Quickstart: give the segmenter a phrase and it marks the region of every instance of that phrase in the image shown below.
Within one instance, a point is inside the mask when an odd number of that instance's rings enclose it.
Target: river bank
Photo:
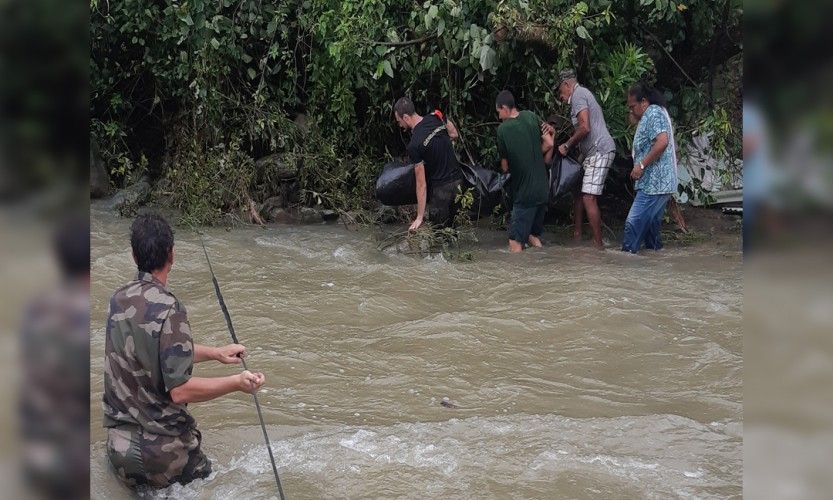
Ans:
[[[252,222],[251,211],[245,210],[236,214],[226,214],[217,226],[226,228],[255,227],[267,227],[287,225],[338,225],[349,231],[365,230],[376,233],[377,239],[383,239],[385,235],[400,231],[413,216],[414,207],[390,207],[380,206],[372,211],[348,212],[312,207],[282,208],[266,205],[254,211],[260,215],[262,224]],[[668,248],[705,245],[730,251],[741,249],[742,216],[723,213],[719,207],[699,207],[691,205],[679,205],[680,213],[685,223],[684,231],[667,211],[663,227],[663,239]],[[92,200],[92,206],[103,211],[120,213],[125,217],[130,218],[141,210],[151,210],[161,212],[176,226],[182,226],[182,216],[163,202],[155,201],[145,202],[141,205],[131,201],[124,205],[125,194],[121,194],[104,200]],[[621,242],[628,205],[618,197],[614,196],[600,201],[604,224],[603,237],[608,250],[616,250]],[[550,208],[545,226],[544,241],[558,245],[577,246],[572,240],[572,222],[568,202],[562,201]],[[501,239],[505,234],[505,221],[493,216],[472,214],[471,227],[463,228],[472,230],[477,240]],[[585,223],[583,243],[578,246],[589,245],[589,227]],[[478,245],[469,245],[475,250]],[[132,200],[129,194],[126,199]]]

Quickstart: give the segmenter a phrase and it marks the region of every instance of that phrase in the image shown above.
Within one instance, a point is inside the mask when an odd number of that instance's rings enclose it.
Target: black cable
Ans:
[[[230,316],[228,309],[221,293],[220,288],[212,267],[202,235],[199,235],[211,276],[215,292],[219,303],[227,324],[233,343],[239,344]],[[285,498],[279,477],[273,453],[265,425],[258,399],[256,393],[252,393],[261,427],[267,448],[278,490],[280,499],[285,500]],[[241,356],[241,360],[244,370],[248,370],[245,360]]]

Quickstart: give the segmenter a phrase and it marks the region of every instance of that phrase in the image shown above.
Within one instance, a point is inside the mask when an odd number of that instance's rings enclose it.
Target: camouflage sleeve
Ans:
[[[170,392],[174,388],[188,381],[191,377],[193,366],[193,342],[185,308],[178,301],[172,308],[170,313],[162,325],[159,353],[160,359],[160,366],[166,391]]]

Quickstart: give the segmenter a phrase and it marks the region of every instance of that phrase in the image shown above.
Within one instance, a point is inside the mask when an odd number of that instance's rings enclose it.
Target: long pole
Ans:
[[[211,276],[216,296],[226,321],[233,343],[239,344],[230,316],[229,312],[224,300],[217,280],[212,267],[202,235],[199,235]],[[252,393],[264,438],[266,443],[268,452],[277,486],[279,494],[281,500],[285,500],[284,494],[279,476],[270,442],[266,429],[261,409],[256,393]],[[245,370],[248,370],[245,359],[241,358],[242,365]]]

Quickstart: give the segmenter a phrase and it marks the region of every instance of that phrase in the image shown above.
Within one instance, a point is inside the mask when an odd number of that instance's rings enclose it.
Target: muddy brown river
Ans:
[[[740,250],[706,244],[638,256],[555,244],[519,255],[508,255],[504,233],[483,231],[472,263],[380,252],[370,231],[353,232],[335,224],[206,230],[205,241],[239,338],[249,349],[248,367],[266,374],[267,381],[259,396],[287,499],[350,498],[726,498],[742,496],[743,279]],[[191,407],[215,472],[208,479],[154,493],[155,498],[278,498],[252,397],[239,393]],[[135,276],[129,242],[129,222],[92,206],[91,477],[93,498],[128,498],[130,494],[108,469],[101,407],[106,309],[111,292]],[[174,264],[168,286],[187,307],[195,341],[206,344],[230,343],[197,233],[177,228]],[[201,363],[194,374],[212,376],[235,373],[240,367]]]

